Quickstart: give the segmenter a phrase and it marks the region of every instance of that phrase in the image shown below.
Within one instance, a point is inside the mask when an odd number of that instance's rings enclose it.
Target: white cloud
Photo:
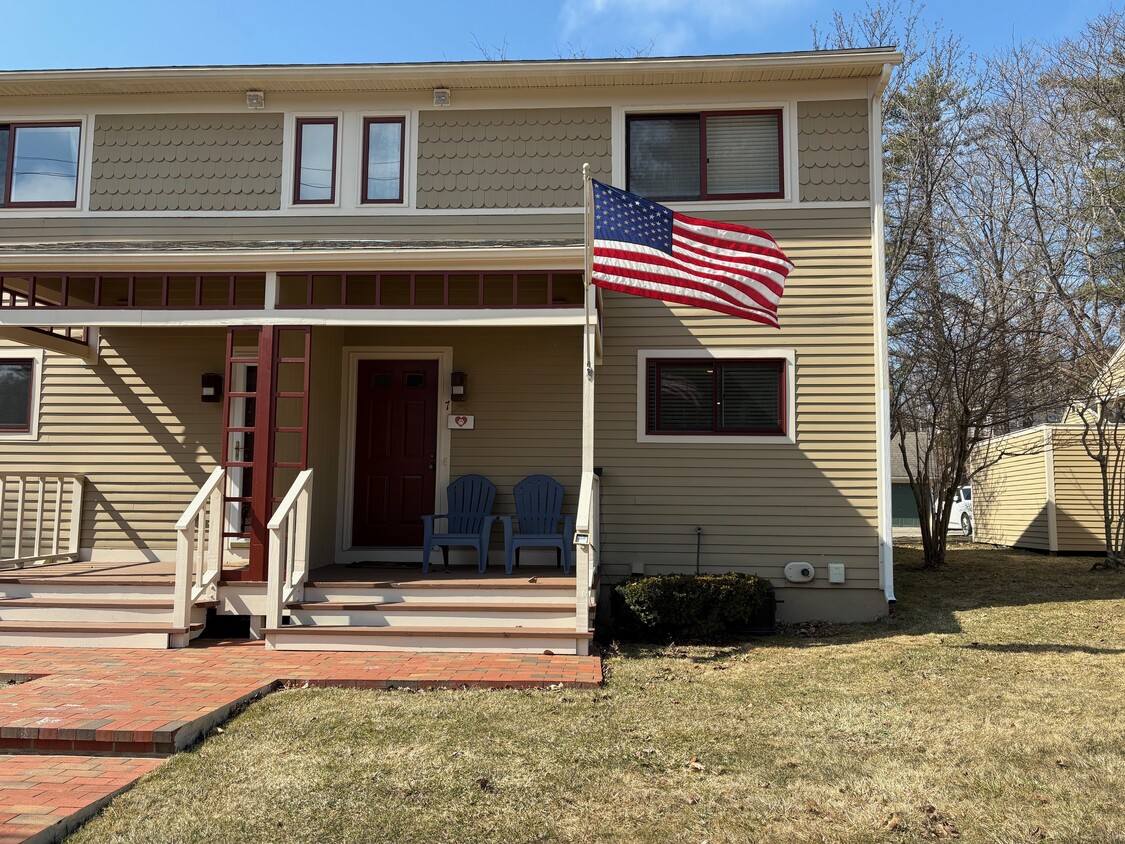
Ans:
[[[705,0],[696,4],[674,0],[564,0],[559,14],[563,40],[575,46],[585,46],[592,54],[606,55],[605,46],[612,40],[608,53],[619,52],[626,55],[636,49],[650,49],[654,55],[674,55],[699,51],[697,45],[721,36],[760,33],[764,23],[806,4],[803,0]]]

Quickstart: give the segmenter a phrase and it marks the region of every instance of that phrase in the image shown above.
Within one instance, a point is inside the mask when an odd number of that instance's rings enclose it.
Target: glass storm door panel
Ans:
[[[433,512],[435,498],[437,429],[438,361],[366,360],[358,363],[352,545],[360,547],[401,547],[420,546],[423,538],[421,516]]]

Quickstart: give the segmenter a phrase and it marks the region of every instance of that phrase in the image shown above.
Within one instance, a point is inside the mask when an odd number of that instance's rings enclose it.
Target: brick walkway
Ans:
[[[172,651],[116,649],[0,648],[0,680],[28,680],[0,690],[0,753],[40,754],[35,756],[0,756],[0,844],[19,841],[53,841],[159,763],[159,759],[113,759],[104,757],[161,757],[184,749],[246,701],[286,683],[355,688],[437,688],[448,687],[533,688],[554,685],[593,687],[602,682],[601,662],[597,657],[497,654],[381,652],[375,653],[268,651],[259,643],[210,643]],[[11,812],[7,790],[23,792],[18,813]]]
[[[17,842],[57,840],[72,831],[87,817],[99,810],[115,796],[128,788],[141,776],[157,767],[162,760],[150,759],[74,756],[29,756],[0,756],[0,844],[13,844]]]

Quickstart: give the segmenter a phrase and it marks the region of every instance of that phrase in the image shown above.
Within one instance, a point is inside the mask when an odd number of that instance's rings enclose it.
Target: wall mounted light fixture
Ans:
[[[451,103],[451,93],[449,88],[438,88],[433,90],[433,106],[449,106]]]
[[[265,106],[264,92],[259,90],[251,90],[246,92],[246,105],[248,109],[263,109]]]
[[[201,374],[201,401],[207,403],[212,403],[221,401],[222,397],[222,391],[223,379],[222,374],[211,372]]]
[[[467,387],[468,378],[467,373],[460,371],[453,371],[450,376],[451,390],[451,401],[462,401],[466,400],[468,396]]]

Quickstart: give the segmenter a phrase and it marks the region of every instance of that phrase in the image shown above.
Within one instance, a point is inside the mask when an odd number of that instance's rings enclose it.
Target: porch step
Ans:
[[[95,648],[124,647],[162,649],[170,647],[175,641],[193,638],[203,630],[203,623],[194,623],[187,628],[174,628],[166,623],[120,622],[95,622],[67,623],[56,621],[0,621],[0,646],[16,647],[50,646]]]
[[[169,621],[172,608],[172,601],[163,599],[137,599],[129,600],[97,598],[44,597],[0,598],[0,621],[37,621],[72,622],[80,619],[84,622],[118,623],[139,622],[159,623]]]
[[[288,605],[291,619],[301,625],[329,626],[346,625],[365,627],[439,626],[452,623],[465,628],[532,627],[574,629],[575,607],[573,602],[482,602],[469,600],[451,601],[404,600],[388,601],[333,601],[305,601]]]
[[[554,627],[512,626],[502,627],[394,625],[382,626],[298,625],[265,629],[267,646],[281,650],[387,651],[391,650],[470,652],[541,653],[548,650],[560,654],[575,654],[580,644],[592,639],[592,633]]]
[[[104,577],[91,575],[81,576],[35,576],[8,573],[0,576],[0,598],[34,598],[55,599],[68,598],[108,601],[137,601],[166,599],[173,591],[174,579],[162,577]]]

